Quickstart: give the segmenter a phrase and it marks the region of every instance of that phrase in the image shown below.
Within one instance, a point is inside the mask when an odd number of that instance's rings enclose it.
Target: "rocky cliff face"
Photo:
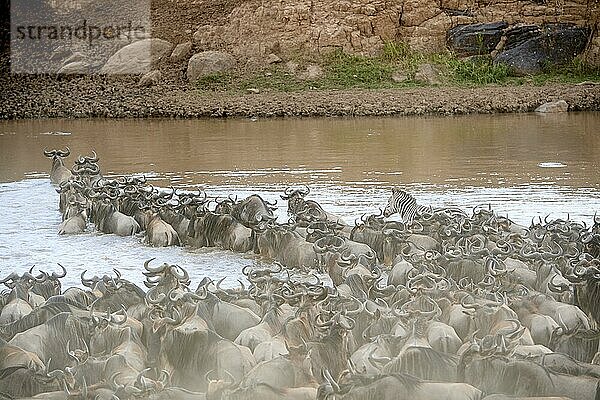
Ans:
[[[600,65],[600,0],[381,0],[249,0],[235,7],[225,23],[200,26],[193,36],[195,45],[202,50],[226,50],[241,58],[262,57],[273,52],[281,56],[316,55],[340,48],[349,53],[368,55],[377,54],[387,41],[402,41],[414,49],[429,52],[439,52],[446,48],[447,32],[458,25],[497,22],[504,21],[511,27],[522,24],[573,23],[579,26],[588,27],[591,37],[586,53],[587,61]]]

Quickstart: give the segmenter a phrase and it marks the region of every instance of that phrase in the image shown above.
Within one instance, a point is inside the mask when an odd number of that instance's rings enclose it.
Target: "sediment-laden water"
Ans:
[[[104,274],[117,267],[128,278],[137,283],[142,282],[141,265],[148,258],[184,266],[195,283],[206,275],[217,278],[228,277],[223,286],[234,285],[242,266],[256,262],[256,257],[212,249],[154,248],[143,245],[141,237],[124,238],[96,233],[90,225],[88,233],[76,236],[57,236],[60,217],[57,194],[47,178],[51,162],[41,154],[44,148],[70,147],[72,155],[98,153],[102,170],[106,176],[127,174],[146,175],[152,184],[190,189],[203,188],[211,197],[233,195],[243,197],[256,192],[269,201],[276,200],[287,186],[307,185],[312,189],[309,198],[319,201],[326,210],[338,214],[349,224],[364,213],[371,213],[384,206],[392,186],[399,185],[411,192],[421,204],[458,206],[466,210],[480,204],[489,204],[497,212],[526,225],[535,216],[567,217],[590,222],[596,210],[600,210],[600,187],[598,179],[600,168],[600,113],[570,113],[558,115],[513,115],[440,118],[291,119],[277,120],[35,120],[0,122],[0,269],[2,273],[21,272],[33,266],[47,270],[61,263],[70,271],[62,283],[66,286],[79,285],[79,274],[86,268],[90,274]],[[282,221],[286,220],[286,202],[279,199],[278,217]]]

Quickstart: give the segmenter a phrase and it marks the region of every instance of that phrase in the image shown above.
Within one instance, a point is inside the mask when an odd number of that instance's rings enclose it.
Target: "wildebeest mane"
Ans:
[[[171,364],[176,369],[181,369],[185,371],[204,371],[210,363],[208,348],[221,338],[213,331],[207,328],[207,330],[195,332],[192,334],[184,334],[176,330],[171,331],[173,345],[168,348],[167,358]]]
[[[280,317],[284,313],[279,306],[273,305],[263,316],[262,321],[266,323],[272,331],[277,333],[282,332],[285,322],[282,322]]]
[[[566,332],[562,334],[557,334],[557,331],[554,331],[551,336],[548,346],[551,350],[569,355],[579,361],[588,363],[591,362],[598,349],[600,341],[600,332],[595,330],[579,330],[572,332]]]
[[[80,309],[84,310],[90,305],[88,304],[84,304],[81,302],[75,299],[69,298],[63,295],[57,295],[50,297],[45,303],[46,305],[51,304],[60,304],[62,303],[70,305]]]
[[[71,309],[68,304],[56,302],[56,303],[45,304],[40,307],[35,309],[30,313],[24,316],[18,320],[8,325],[3,327],[0,333],[5,339],[9,340],[18,333],[24,332],[29,329],[44,323],[53,317],[61,313],[70,313]]]
[[[440,381],[453,382],[457,382],[457,369],[459,361],[458,357],[454,355],[444,353],[431,348],[423,347],[409,347],[398,356],[393,359],[384,367],[383,371],[387,373],[403,373],[412,375],[421,379]]]
[[[340,384],[340,394],[345,394],[352,391],[356,387],[365,387],[373,384],[377,384],[380,380],[390,377],[395,379],[409,392],[416,390],[420,387],[422,380],[416,377],[406,373],[391,373],[387,374],[367,375],[357,374],[359,375],[351,375],[348,382]]]
[[[547,368],[539,364],[529,360],[518,360],[510,359],[504,356],[494,355],[483,358],[477,358],[475,367],[470,371],[473,376],[465,381],[483,390],[494,390],[495,392],[514,395],[533,395],[539,393],[545,393],[548,389],[548,385],[552,386],[552,376],[555,374]],[[481,386],[483,382],[494,385],[493,387],[489,387]],[[546,377],[546,379],[539,379],[539,377]],[[528,372],[524,376],[523,372]]]

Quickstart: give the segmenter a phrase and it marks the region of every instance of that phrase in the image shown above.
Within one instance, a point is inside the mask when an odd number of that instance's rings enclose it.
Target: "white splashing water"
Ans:
[[[143,261],[156,258],[151,265],[166,263],[180,265],[189,272],[193,288],[205,275],[216,279],[225,278],[224,287],[236,285],[243,266],[258,262],[254,254],[240,254],[214,249],[194,249],[186,247],[153,248],[143,244],[141,236],[125,238],[96,232],[91,223],[86,234],[70,236],[60,236],[56,233],[62,217],[58,209],[58,195],[46,177],[0,184],[0,260],[0,276],[14,271],[22,273],[35,265],[37,270],[58,270],[57,262],[63,264],[69,272],[63,280],[64,287],[80,285],[80,274],[87,269],[87,277],[111,273],[113,268],[118,268],[124,277],[140,285],[143,280]],[[411,185],[405,188],[415,196],[420,204],[438,206],[457,206],[468,212],[477,205],[489,205],[500,215],[508,215],[514,222],[529,225],[532,217],[549,215],[553,218],[566,218],[591,223],[595,211],[600,209],[600,192],[596,189],[563,187],[550,184],[538,185],[526,185],[502,188],[437,186],[431,185]],[[311,185],[310,198],[318,201],[324,209],[338,215],[349,225],[365,213],[377,213],[379,207],[384,207],[390,192],[389,187],[377,182],[362,182],[344,184],[331,184]],[[257,192],[267,201],[278,201],[277,215],[280,222],[287,221],[287,204],[279,198],[286,186],[275,184],[263,184],[253,187],[234,185],[216,187],[204,186],[209,196],[226,196],[230,194],[243,198]]]

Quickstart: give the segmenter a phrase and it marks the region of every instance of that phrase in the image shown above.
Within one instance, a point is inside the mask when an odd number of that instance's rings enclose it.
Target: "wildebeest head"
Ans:
[[[27,272],[20,276],[17,273],[13,272],[4,279],[0,280],[0,284],[3,284],[11,290],[10,294],[8,297],[9,301],[17,298],[25,301],[29,301],[29,294],[33,286],[38,282],[44,282],[45,278],[44,273],[34,277],[31,272]],[[29,270],[32,271],[33,267]]]
[[[122,287],[121,276],[120,271],[113,269],[116,275],[116,280],[115,278],[105,274],[103,277],[94,276],[91,278],[85,278],[86,270],[83,271],[80,276],[82,284],[87,287],[90,288],[96,297],[99,298],[109,293],[114,292]]]
[[[223,215],[226,214],[231,214],[233,208],[238,202],[237,196],[234,197],[233,198],[231,194],[229,197],[220,201],[218,197],[214,200],[217,204],[216,209],[215,207],[214,213]]]
[[[65,277],[67,272],[65,267],[60,264],[57,265],[63,270],[59,273],[53,272],[49,274],[43,271],[40,271],[40,276],[43,276],[43,279],[37,279],[32,288],[32,292],[37,294],[47,299],[53,296],[61,294],[61,284],[60,279]],[[34,267],[32,267],[29,272],[32,273]]]
[[[172,290],[180,287],[187,288],[190,283],[189,275],[186,270],[177,265],[170,265],[165,263],[157,267],[151,267],[149,264],[155,259],[153,258],[144,262],[144,267],[146,271],[142,273],[146,278],[144,285],[149,288],[157,287],[161,293],[166,293]]]
[[[70,154],[70,150],[67,146],[65,150],[56,150],[54,149],[49,151],[45,150],[43,152],[45,156],[53,159],[59,159],[68,157]]]
[[[284,195],[279,196],[284,200],[288,200],[288,214],[295,215],[299,212],[305,208],[305,204],[306,202],[304,198],[306,196],[311,192],[307,185],[300,189],[294,189],[289,187],[284,190]]]

